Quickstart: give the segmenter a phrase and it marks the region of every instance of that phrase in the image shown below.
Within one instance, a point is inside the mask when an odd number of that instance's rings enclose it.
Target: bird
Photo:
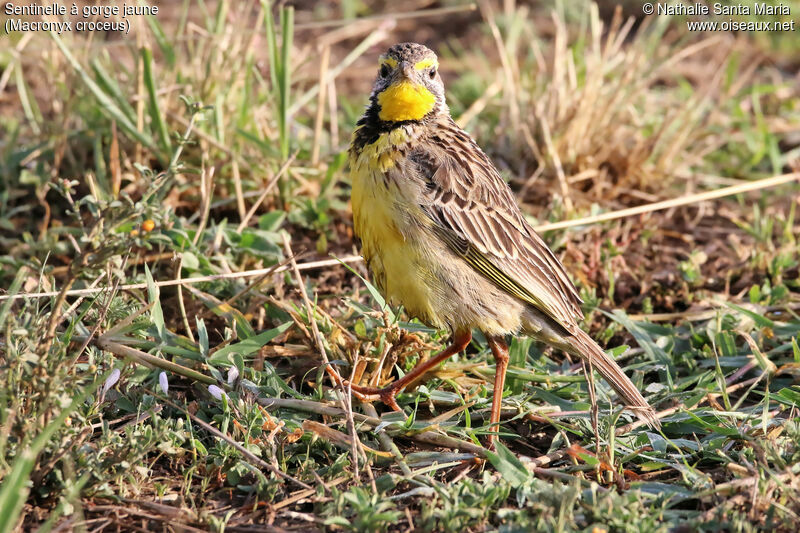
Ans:
[[[451,331],[450,345],[399,379],[382,388],[362,386],[343,381],[361,400],[379,400],[399,412],[395,395],[439,363],[468,348],[474,329],[483,332],[496,364],[488,443],[493,448],[498,431],[505,377],[509,359],[507,336],[526,335],[584,360],[607,380],[628,408],[652,427],[660,427],[653,409],[620,367],[578,324],[583,318],[580,296],[562,264],[525,219],[508,184],[476,142],[451,118],[436,54],[424,45],[408,42],[393,45],[378,59],[378,71],[366,110],[355,126],[348,149],[354,234],[375,286],[392,305],[402,305],[407,314],[434,328]]]

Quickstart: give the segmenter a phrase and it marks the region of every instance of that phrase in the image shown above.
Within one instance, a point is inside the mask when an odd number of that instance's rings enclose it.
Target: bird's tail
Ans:
[[[568,339],[571,345],[568,351],[584,360],[600,373],[618,394],[630,410],[653,429],[659,429],[661,425],[653,409],[634,384],[624,373],[619,365],[608,355],[602,349],[592,338],[577,326]]]

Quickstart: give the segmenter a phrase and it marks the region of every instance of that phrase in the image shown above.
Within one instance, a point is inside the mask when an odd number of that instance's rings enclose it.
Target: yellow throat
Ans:
[[[420,120],[434,108],[435,102],[435,96],[426,87],[412,83],[406,79],[389,87],[378,95],[377,101],[380,106],[379,118],[384,121],[395,121]]]

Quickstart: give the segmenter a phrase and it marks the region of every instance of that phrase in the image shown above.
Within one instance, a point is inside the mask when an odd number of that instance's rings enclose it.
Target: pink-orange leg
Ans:
[[[500,422],[501,409],[505,378],[509,360],[508,348],[503,338],[499,337],[486,337],[496,363],[496,366],[490,422],[492,433],[489,434],[488,441],[489,446],[492,450],[500,428],[499,422]]]
[[[471,340],[471,331],[462,332],[454,333],[452,344],[432,358],[417,366],[410,372],[398,380],[383,388],[367,387],[351,384],[347,381],[342,382],[343,386],[351,386],[353,392],[362,400],[370,400],[370,396],[378,396],[381,401],[395,411],[401,410],[395,399],[397,393],[444,360],[464,350]],[[333,374],[331,369],[329,373]]]

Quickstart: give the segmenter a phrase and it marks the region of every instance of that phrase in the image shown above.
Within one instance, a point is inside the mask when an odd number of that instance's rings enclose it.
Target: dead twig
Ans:
[[[675,207],[683,206],[733,195],[778,186],[800,180],[800,171],[763,179],[705,192],[687,195],[667,200],[583,218],[539,225],[534,228],[537,232],[547,231],[603,222]]]
[[[334,387],[340,386],[342,380],[337,370],[330,365],[323,338],[319,330],[312,305],[307,294],[302,276],[296,262],[292,258],[291,267],[293,272],[306,309],[307,315],[318,350],[321,356],[327,372],[333,374],[332,379]],[[354,475],[355,479],[359,479],[358,468],[359,450],[362,446],[358,437],[353,420],[352,403],[352,395],[348,386],[347,394],[344,394],[340,401],[347,418],[347,426],[352,440],[351,451],[353,458]],[[294,254],[287,234],[283,232],[282,236],[285,251],[288,257],[293,258]]]
[[[239,233],[245,228],[246,228],[250,220],[266,197],[279,180],[286,172],[291,164],[295,159],[299,152],[297,149],[283,164],[275,175],[264,187],[264,189],[261,194],[242,220],[237,228],[237,233]]]

